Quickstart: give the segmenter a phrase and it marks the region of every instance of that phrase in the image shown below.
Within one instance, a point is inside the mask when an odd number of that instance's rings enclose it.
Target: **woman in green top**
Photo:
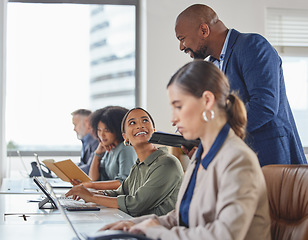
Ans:
[[[147,142],[154,131],[155,126],[152,118],[148,112],[141,108],[133,108],[124,117],[122,121],[122,131],[124,140],[124,144],[133,146],[137,154],[138,158],[136,162],[133,166],[128,177],[117,190],[106,190],[101,192],[102,194],[91,192],[82,185],[74,186],[65,196],[72,196],[76,199],[82,198],[87,202],[93,202],[108,207],[117,208],[133,216],[139,216],[153,213],[157,215],[163,215],[174,209],[179,188],[181,184],[184,173],[179,160],[168,152],[166,148],[161,148],[157,149],[154,145]]]

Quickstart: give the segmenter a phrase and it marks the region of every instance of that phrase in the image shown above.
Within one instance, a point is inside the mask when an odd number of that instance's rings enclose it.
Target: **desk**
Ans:
[[[31,178],[26,178],[12,179],[4,178],[0,189],[0,193],[3,194],[1,193],[10,194],[8,193],[17,194],[25,194],[23,193],[32,194],[36,194],[40,193],[38,188],[33,181],[33,179]]]
[[[58,210],[52,209],[38,209],[38,202],[29,202],[29,200],[37,200],[41,199],[42,193],[38,192],[28,193],[7,193],[3,190],[0,194],[0,239],[10,240],[23,239],[35,240],[37,239],[50,240],[48,239],[57,240],[73,239],[75,235],[66,222]],[[108,208],[102,207],[100,211],[72,212],[68,212],[68,215],[78,232],[83,232],[89,234],[96,232],[105,225],[120,220],[131,219],[132,217],[117,209]]]
[[[8,193],[17,194],[25,194],[23,193],[30,194],[36,194],[40,193],[40,191],[37,186],[34,182],[32,178],[22,178],[10,179],[7,178],[3,179],[2,184],[0,190],[0,195],[1,193],[10,194]],[[62,192],[66,192],[66,190],[73,186],[71,184],[67,182],[63,182],[63,181],[57,178],[47,178],[48,182],[53,186],[55,191],[58,192],[62,190]],[[58,186],[67,186],[66,188],[60,187]]]

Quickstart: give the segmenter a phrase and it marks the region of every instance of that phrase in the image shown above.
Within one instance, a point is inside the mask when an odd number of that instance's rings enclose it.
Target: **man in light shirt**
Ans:
[[[176,20],[175,29],[177,39],[180,41],[180,50],[188,54],[194,59],[206,59],[212,62],[221,70],[225,73],[229,80],[231,91],[237,91],[245,104],[247,112],[247,136],[245,140],[248,145],[256,152],[261,166],[271,164],[307,164],[302,145],[297,130],[293,115],[287,99],[281,60],[275,49],[271,45],[265,38],[258,34],[246,33],[241,33],[233,29],[228,29],[218,17],[214,10],[206,5],[200,4],[196,4],[189,7],[179,14]]]

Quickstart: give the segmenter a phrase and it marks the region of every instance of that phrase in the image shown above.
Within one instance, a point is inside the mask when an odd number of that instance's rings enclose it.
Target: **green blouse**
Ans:
[[[129,175],[127,178],[117,190],[107,190],[106,192],[113,197],[117,197],[117,201],[119,206],[119,209],[133,216],[139,216],[153,213],[159,216],[166,214],[175,208],[175,204],[177,199],[178,191],[180,187],[184,173],[179,160],[174,156],[168,153],[168,149],[164,147],[159,149],[151,154],[141,163],[138,158],[136,162],[132,167]]]

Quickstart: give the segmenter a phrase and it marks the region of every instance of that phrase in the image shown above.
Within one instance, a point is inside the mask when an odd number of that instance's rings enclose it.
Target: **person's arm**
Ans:
[[[118,180],[110,180],[106,181],[102,181],[92,182],[88,182],[82,183],[85,187],[90,188],[92,188],[98,190],[114,190],[118,188],[121,184],[122,183]]]
[[[77,200],[81,198],[82,199],[86,202],[92,202],[97,204],[103,206],[111,208],[118,208],[117,198],[115,197],[111,197],[104,195],[100,194],[96,194],[88,190],[82,185],[78,185],[76,186],[75,186],[71,189],[65,194],[66,197],[70,196],[74,196],[72,197]]]
[[[170,229],[175,226],[177,225],[177,217],[176,219],[177,214],[175,210],[170,211],[167,215],[161,216],[158,217],[157,215],[153,214],[136,217],[130,220],[120,221],[105,225],[104,227],[100,229],[100,231],[111,230],[122,230],[126,231],[131,229],[133,226],[137,224],[137,226],[141,223],[150,220],[152,220],[158,223],[158,225],[161,225],[168,229]],[[132,228],[132,232],[136,232],[133,230]]]
[[[94,155],[90,168],[89,173],[89,177],[93,180],[91,181],[95,181],[99,180],[100,176],[100,162],[106,150],[104,146],[100,142],[97,148],[94,153]]]
[[[251,132],[259,128],[272,120],[277,113],[279,108],[281,88],[280,83],[282,76],[281,61],[275,50],[273,48],[264,38],[258,35],[253,36],[251,41],[247,42],[247,47],[242,49],[238,56],[240,63],[240,67],[242,70],[242,76],[248,91],[249,96],[249,100],[246,104],[247,114],[247,131]]]

